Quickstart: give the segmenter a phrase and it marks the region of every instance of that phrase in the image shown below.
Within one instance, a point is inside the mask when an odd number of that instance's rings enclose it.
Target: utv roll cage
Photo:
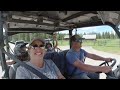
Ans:
[[[72,35],[72,30],[77,28],[95,26],[104,25],[108,25],[112,27],[115,31],[119,38],[120,38],[120,31],[118,27],[118,26],[120,23],[120,11],[0,11],[0,58],[2,66],[2,70],[5,71],[5,78],[9,78],[8,70],[6,62],[5,55],[6,54],[9,56],[8,54],[10,53],[9,50],[9,43],[8,45],[9,40],[8,36],[11,36],[15,34],[22,33],[30,33],[37,32],[41,33],[43,32],[51,35],[55,32],[60,31],[69,30],[69,37],[73,36]],[[19,60],[15,60],[16,62],[21,63]],[[7,48],[7,50],[4,49],[4,46],[8,47]],[[69,41],[70,43],[70,48],[71,46],[71,41]],[[4,27],[5,31],[4,33],[3,29]]]

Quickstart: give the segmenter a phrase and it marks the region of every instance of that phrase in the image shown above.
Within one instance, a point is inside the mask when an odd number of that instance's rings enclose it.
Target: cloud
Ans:
[[[97,28],[98,27],[86,27],[84,28],[78,28],[81,30],[95,30],[96,32]]]

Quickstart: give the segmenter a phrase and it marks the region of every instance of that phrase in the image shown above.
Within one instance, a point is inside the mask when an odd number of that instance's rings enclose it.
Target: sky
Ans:
[[[77,31],[78,34],[82,34],[87,33],[85,34],[93,32],[98,33],[108,32],[112,33],[110,32],[115,33],[115,32],[112,28],[112,27],[105,25],[103,26],[98,26],[92,27],[78,28]],[[64,33],[68,34],[68,30],[67,31],[63,31],[59,33]],[[74,34],[76,30],[74,28],[73,32]]]

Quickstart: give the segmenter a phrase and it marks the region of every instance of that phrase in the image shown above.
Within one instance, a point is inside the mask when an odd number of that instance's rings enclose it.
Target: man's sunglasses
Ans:
[[[82,43],[82,40],[81,39],[78,39],[74,41],[77,42]]]
[[[45,45],[40,45],[34,44],[36,45],[31,45],[32,48],[35,49],[39,48],[44,49],[45,47]]]

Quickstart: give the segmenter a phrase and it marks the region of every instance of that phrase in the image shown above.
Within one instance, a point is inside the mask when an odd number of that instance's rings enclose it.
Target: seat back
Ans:
[[[67,70],[66,65],[66,54],[68,50],[64,50],[66,51],[58,52],[50,52],[46,53],[45,57],[43,58],[46,59],[50,59],[54,62],[61,72],[63,76],[64,75],[66,77]]]
[[[15,79],[17,68],[21,65],[17,63],[13,64],[11,67],[10,65],[9,72],[9,78],[11,79]]]

